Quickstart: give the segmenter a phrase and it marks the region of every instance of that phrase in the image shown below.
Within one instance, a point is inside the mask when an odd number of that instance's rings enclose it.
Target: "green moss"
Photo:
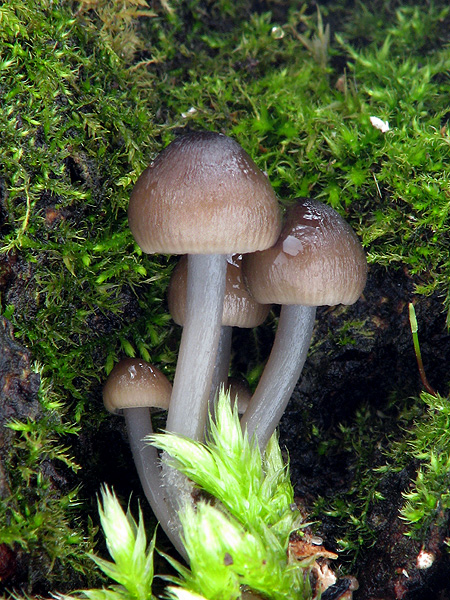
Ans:
[[[97,371],[99,362],[108,357],[110,363],[121,348],[128,354],[142,353],[147,357],[161,358],[157,349],[164,336],[159,329],[167,324],[155,290],[167,275],[163,260],[144,261],[127,228],[125,210],[129,193],[125,189],[148,160],[148,146],[156,132],[151,120],[151,99],[142,99],[137,83],[151,82],[151,77],[134,75],[119,58],[92,22],[76,19],[64,8],[44,3],[37,13],[22,3],[4,7],[3,21],[11,25],[20,21],[21,27],[5,37],[3,43],[10,56],[3,83],[5,91],[2,128],[4,135],[2,149],[4,186],[8,189],[3,200],[11,230],[5,234],[3,252],[17,252],[33,266],[26,308],[12,314],[19,337],[24,337],[44,366],[44,373],[61,374],[58,383],[79,400],[85,398],[85,387],[73,381],[79,377],[89,379]],[[141,317],[141,334],[131,333],[126,313],[135,298],[139,308],[145,308],[145,316]],[[97,338],[94,346],[103,347],[103,357],[88,357],[93,338]],[[145,280],[152,280],[152,293],[148,295],[148,287],[137,297],[135,287],[145,287]],[[117,333],[102,340],[102,329],[109,334],[108,327]]]
[[[444,168],[449,154],[449,139],[446,130],[449,53],[429,45],[429,32],[440,30],[448,17],[448,10],[429,9],[424,16],[418,9],[406,8],[397,10],[391,22],[360,50],[342,35],[336,36],[329,63],[341,64],[339,68],[326,67],[306,50],[298,31],[307,28],[309,37],[319,39],[323,32],[314,33],[313,19],[292,9],[286,23],[275,23],[270,13],[251,17],[246,23],[219,38],[216,31],[200,38],[209,45],[209,56],[202,47],[200,64],[174,71],[174,88],[167,98],[166,109],[173,126],[220,128],[235,135],[267,172],[283,201],[298,195],[313,194],[346,212],[368,247],[370,261],[388,265],[407,265],[412,273],[425,275],[425,282],[418,291],[425,293],[448,288],[448,262],[445,244],[448,231],[448,178]],[[391,130],[384,134],[372,126],[369,116],[377,116],[389,121]]]
[[[14,420],[7,426],[15,432],[14,453],[10,453],[3,465],[9,473],[8,486],[10,493],[0,499],[0,542],[17,549],[28,557],[27,566],[29,584],[42,584],[46,576],[75,585],[81,575],[87,581],[91,580],[85,552],[92,547],[96,530],[90,523],[82,529],[82,524],[77,512],[80,506],[78,498],[78,488],[70,489],[65,478],[65,471],[79,472],[80,467],[75,461],[71,450],[60,441],[79,434],[79,427],[68,421],[63,407],[46,384],[42,381],[40,395],[42,416],[39,420],[29,419],[25,422]],[[55,494],[55,484],[64,491]]]
[[[172,352],[166,345],[168,319],[161,302],[169,269],[165,258],[143,259],[127,227],[125,210],[128,196],[127,186],[148,161],[148,150],[156,131],[151,119],[153,99],[138,88],[152,81],[150,75],[129,70],[125,58],[132,56],[129,43],[120,36],[129,32],[131,41],[136,40],[135,27],[117,17],[113,34],[98,28],[88,14],[73,15],[68,4],[17,2],[3,4],[0,10],[2,60],[1,165],[3,233],[2,244],[4,277],[12,283],[1,305],[14,326],[16,337],[32,351],[44,381],[50,382],[52,401],[45,390],[41,395],[42,417],[38,421],[11,425],[17,432],[16,454],[9,463],[15,499],[5,498],[1,515],[3,542],[20,545],[28,554],[40,556],[42,573],[52,572],[64,582],[64,568],[76,564],[92,542],[86,531],[87,524],[75,517],[76,492],[52,496],[51,474],[43,466],[56,459],[57,468],[79,471],[69,448],[78,432],[94,428],[102,405],[97,388],[121,353],[141,356],[167,366],[169,373],[174,361]],[[116,55],[118,36],[128,50],[124,59]],[[115,4],[109,5],[111,18]]]
[[[394,445],[390,452],[388,465],[381,470],[394,469],[401,469],[408,460],[418,461],[419,467],[416,477],[412,480],[408,491],[404,493],[405,502],[401,510],[401,517],[409,526],[408,535],[421,537],[433,525],[439,524],[443,519],[443,511],[450,509],[450,496],[449,492],[450,482],[450,403],[448,399],[426,393],[422,393],[421,400],[426,411],[426,415],[419,420],[415,420],[404,439]]]
[[[333,498],[318,498],[314,510],[314,515],[331,517],[334,523],[336,542],[342,553],[342,563],[348,562],[347,567],[356,561],[362,549],[368,548],[376,542],[375,530],[369,518],[373,505],[384,498],[379,489],[380,477],[376,475],[374,468],[382,459],[379,452],[380,446],[387,445],[388,435],[386,425],[389,414],[380,415],[368,404],[357,410],[353,422],[339,425],[339,434],[329,440],[321,431],[318,446],[318,452],[325,456],[337,450],[351,461],[352,479],[345,492],[336,494]]]
[[[409,474],[409,482],[402,500],[393,495],[399,503],[399,517],[405,522],[405,527],[399,526],[399,531],[403,530],[406,535],[421,540],[427,539],[431,530],[446,525],[446,511],[450,510],[449,485],[450,481],[449,434],[449,421],[450,409],[448,399],[423,393],[420,398],[407,401],[396,398],[381,413],[366,405],[358,410],[353,421],[346,425],[340,425],[340,436],[329,439],[322,433],[318,445],[318,453],[328,455],[338,449],[352,461],[352,479],[348,488],[331,499],[319,498],[316,503],[314,514],[330,516],[334,524],[337,542],[343,552],[343,562],[354,563],[361,551],[376,543],[377,515],[374,506],[383,506],[389,477],[404,470]],[[417,473],[412,467],[417,465]]]
[[[163,2],[148,10],[138,1],[119,3],[103,1],[76,4],[14,0],[0,6],[1,193],[3,269],[8,277],[14,260],[24,266],[1,301],[3,310],[13,322],[20,342],[30,348],[59,403],[57,409],[46,408],[35,432],[17,431],[25,441],[30,473],[39,476],[39,460],[32,450],[37,438],[52,456],[52,448],[69,446],[77,425],[94,431],[101,419],[100,385],[120,355],[138,355],[159,364],[169,376],[174,371],[176,334],[171,329],[163,300],[172,262],[165,257],[143,257],[127,229],[126,208],[132,184],[153,155],[182,128],[210,128],[234,136],[267,172],[284,205],[298,195],[312,195],[336,207],[361,235],[371,263],[402,267],[421,277],[417,294],[441,293],[444,311],[450,309],[449,215],[449,134],[447,130],[450,58],[448,52],[449,8],[378,2],[372,6],[337,3],[318,12],[288,1],[273,3],[273,12],[252,13],[249,2]],[[64,409],[64,426],[54,439],[49,432],[48,417]],[[38,527],[33,535],[23,530],[20,542],[32,551],[31,539],[48,536]],[[370,115],[389,121],[390,130],[384,134],[371,126]],[[352,325],[342,332],[342,343],[351,343]],[[380,430],[367,429],[366,441],[381,435]],[[46,514],[45,502],[38,500],[36,514]],[[328,43],[327,23],[335,24]],[[366,419],[362,410],[358,422]]]

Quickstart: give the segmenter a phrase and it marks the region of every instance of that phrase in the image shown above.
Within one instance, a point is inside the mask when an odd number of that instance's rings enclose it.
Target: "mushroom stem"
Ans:
[[[232,333],[233,328],[230,326],[222,326],[221,329],[215,365],[213,374],[209,400],[209,411],[213,418],[215,413],[215,406],[219,390],[222,385],[226,390],[228,383],[228,377],[231,351]]]
[[[170,540],[181,555],[187,560],[186,551],[179,535],[180,525],[178,517],[171,504],[165,498],[157,449],[143,440],[153,432],[149,408],[130,408],[123,409],[129,441],[135,465],[146,497],[154,513]]]
[[[188,255],[187,301],[185,325],[184,324],[166,427],[168,431],[184,435],[195,440],[203,439],[214,368],[220,336],[227,265],[226,255],[199,255]]]
[[[241,420],[241,424],[243,431],[247,430],[249,440],[255,435],[258,441],[259,447],[263,451],[276,428],[282,416],[303,368],[312,335],[316,311],[316,307],[297,305],[282,305],[277,331],[271,353],[258,385],[246,411]]]

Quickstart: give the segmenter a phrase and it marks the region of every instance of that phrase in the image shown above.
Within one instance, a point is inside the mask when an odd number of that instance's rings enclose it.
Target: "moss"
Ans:
[[[2,79],[2,216],[3,250],[2,273],[7,284],[1,301],[4,312],[14,324],[16,337],[32,351],[44,381],[50,382],[51,398],[45,392],[41,397],[43,416],[34,423],[14,424],[18,441],[10,469],[21,465],[12,481],[17,489],[17,509],[2,511],[3,527],[2,542],[17,543],[30,553],[42,554],[42,571],[54,570],[56,581],[65,580],[61,564],[73,562],[74,553],[80,561],[87,544],[78,518],[65,534],[63,523],[73,522],[76,493],[51,496],[50,476],[43,473],[42,462],[59,459],[72,471],[79,469],[58,444],[73,446],[72,434],[95,428],[101,406],[97,388],[120,353],[139,355],[171,367],[174,355],[164,343],[169,329],[160,298],[168,272],[166,259],[143,260],[126,224],[127,185],[148,160],[147,151],[156,131],[151,119],[152,101],[138,87],[151,82],[152,77],[131,71],[125,60],[131,58],[130,43],[136,41],[135,29],[126,20],[110,34],[104,32],[87,13],[74,14],[67,3],[4,3],[1,9]],[[119,41],[128,47],[124,59],[117,55],[116,39],[129,31],[132,39]],[[66,516],[56,537],[49,514]],[[67,423],[54,430],[55,413]],[[36,492],[32,498],[26,488],[29,483]]]
[[[414,277],[416,295],[441,294],[443,311],[450,311],[450,264],[448,253],[450,190],[446,165],[449,161],[448,103],[450,58],[448,53],[449,7],[377,2],[370,6],[338,3],[317,10],[288,1],[266,4],[272,11],[256,12],[251,2],[156,2],[150,7],[137,0],[120,3],[99,0],[76,3],[18,0],[4,2],[0,10],[1,171],[0,176],[2,251],[2,311],[14,324],[17,340],[30,349],[57,404],[42,395],[43,413],[31,438],[26,428],[15,426],[30,468],[37,478],[39,458],[31,451],[38,438],[51,457],[76,456],[66,467],[73,470],[83,454],[75,440],[80,427],[87,438],[99,432],[104,421],[100,399],[100,385],[120,355],[138,355],[159,364],[168,375],[173,374],[177,333],[172,330],[163,301],[172,263],[167,257],[144,257],[128,232],[125,207],[134,181],[153,155],[181,129],[213,129],[234,136],[267,172],[284,205],[299,195],[312,195],[331,204],[346,216],[363,240],[370,263],[405,269]],[[21,532],[21,541],[32,553],[37,546],[31,541],[49,535],[40,528]],[[340,330],[341,345],[353,344],[354,330],[366,327],[362,318]],[[48,422],[52,413],[63,413],[65,426],[51,435]],[[371,115],[389,121],[390,130],[384,133],[371,126]],[[73,528],[80,537],[88,530],[85,515]],[[368,429],[366,439],[380,440],[381,430]],[[36,514],[47,516],[45,501],[37,501]],[[366,416],[362,408],[355,422],[359,431]],[[86,465],[71,481],[89,477]],[[69,507],[61,496],[60,514],[69,514]],[[16,480],[20,496],[24,479]],[[89,482],[86,495],[95,491]],[[71,547],[67,538],[60,546]],[[61,564],[69,555],[62,551]]]
[[[381,529],[380,525],[389,512],[394,511],[393,519],[401,519],[397,527],[401,534],[412,538],[427,547],[435,531],[445,530],[450,507],[449,492],[450,471],[448,430],[449,412],[448,399],[423,393],[420,399],[403,399],[393,396],[390,403],[381,412],[368,404],[359,407],[352,422],[339,424],[339,434],[331,437],[323,431],[316,432],[318,453],[329,458],[336,452],[351,463],[351,480],[343,491],[339,491],[331,498],[321,497],[315,502],[314,514],[327,520],[330,533],[343,553],[342,562],[348,570],[374,543],[380,543],[377,536]]]
[[[401,517],[408,525],[408,535],[420,537],[432,526],[437,523],[444,522],[444,513],[450,509],[450,497],[449,493],[450,475],[450,457],[449,453],[450,443],[450,404],[448,398],[444,398],[424,392],[421,397],[421,407],[426,409],[426,414],[419,419],[415,418],[410,425],[404,438],[393,445],[389,453],[387,465],[379,471],[384,472],[388,470],[400,470],[410,461],[419,462],[419,467],[416,476],[412,480],[407,491],[403,492],[405,501],[401,509]]]

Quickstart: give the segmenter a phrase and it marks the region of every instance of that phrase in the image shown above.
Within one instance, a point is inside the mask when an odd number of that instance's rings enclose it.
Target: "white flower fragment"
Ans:
[[[375,116],[371,116],[370,119],[372,126],[384,133],[390,130],[390,129],[388,121],[384,121],[381,119]]]
[[[422,548],[417,557],[416,558],[416,569],[427,569],[432,566],[434,562],[436,557],[434,553],[426,550]]]
[[[195,107],[191,107],[185,112],[181,113],[181,117],[184,119],[185,119],[196,114],[197,113],[197,109]]]

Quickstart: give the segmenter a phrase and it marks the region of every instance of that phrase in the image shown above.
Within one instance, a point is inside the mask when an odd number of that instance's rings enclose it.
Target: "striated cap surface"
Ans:
[[[121,412],[123,409],[148,407],[168,410],[172,389],[172,385],[161,371],[152,365],[140,359],[132,358],[125,358],[115,365],[109,376],[103,389],[103,400],[105,408],[110,412],[115,413]]]
[[[181,136],[166,147],[140,176],[132,192],[128,212],[129,226],[136,241],[143,251],[149,253],[192,254],[224,254],[252,252],[270,247],[277,239],[281,226],[277,198],[266,176],[237,142],[224,135],[211,132],[199,132]]]
[[[348,223],[332,208],[314,199],[300,198],[295,205],[288,210],[284,227],[276,244],[267,250],[243,256],[243,269],[248,288],[257,301],[261,303],[298,304],[309,306],[352,304],[360,297],[365,286],[367,274],[367,262],[361,243]]]

